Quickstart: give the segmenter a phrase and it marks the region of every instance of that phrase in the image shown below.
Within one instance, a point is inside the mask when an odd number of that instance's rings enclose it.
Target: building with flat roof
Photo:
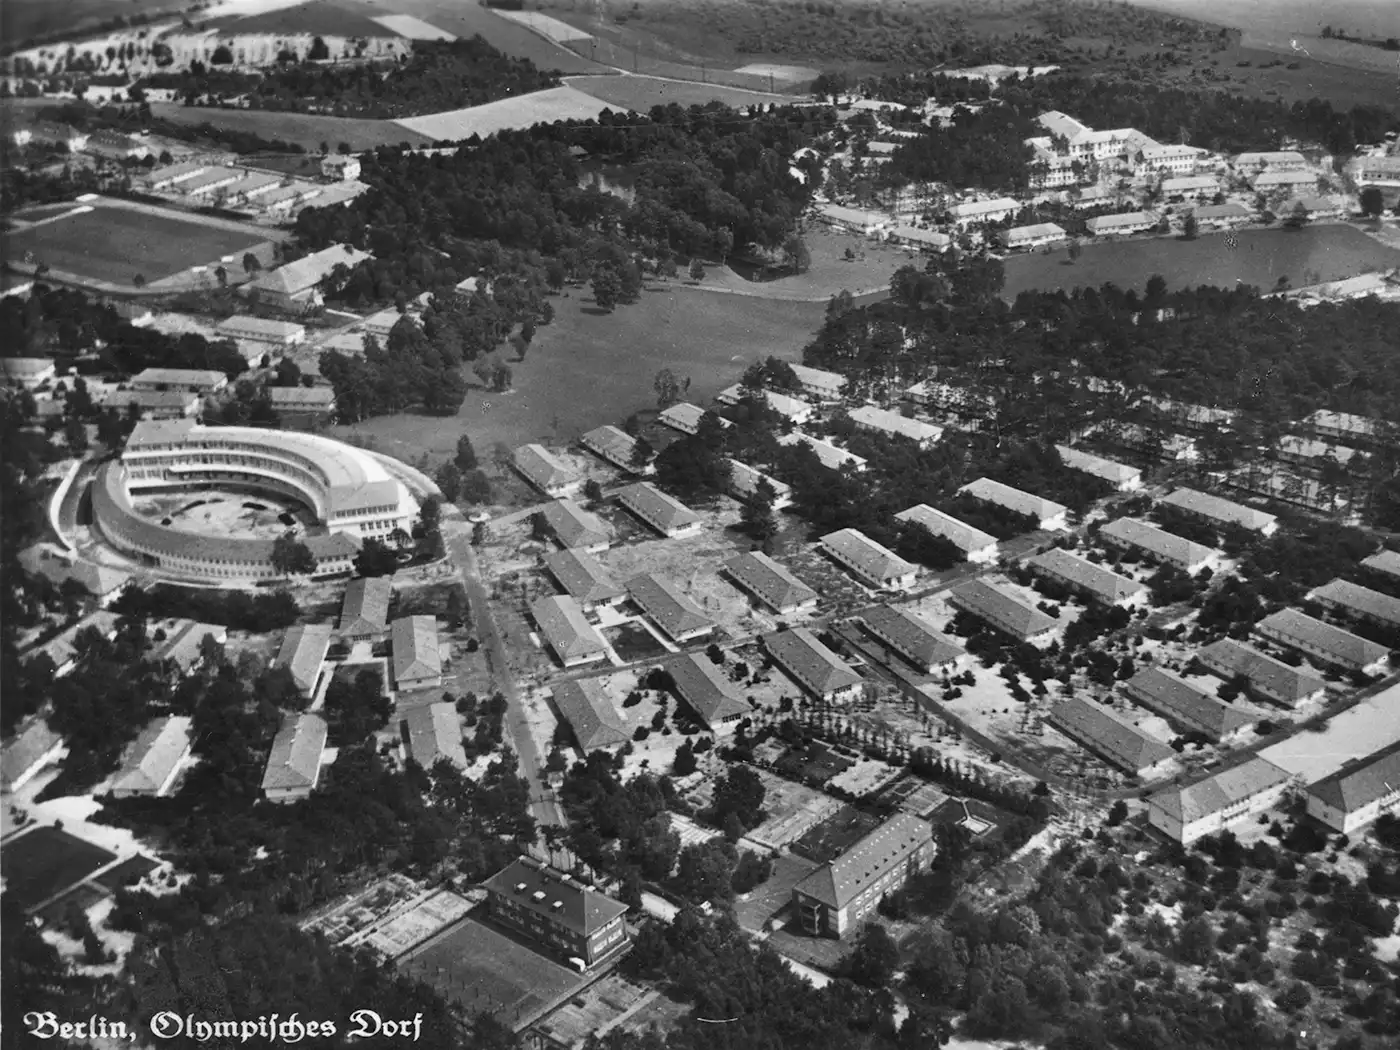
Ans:
[[[1307,814],[1328,827],[1348,835],[1372,823],[1383,814],[1400,812],[1400,741],[1369,755],[1351,760],[1335,772],[1310,786],[1305,792]]]
[[[628,943],[630,935],[624,919],[627,906],[586,885],[533,859],[522,857],[484,882],[490,916],[497,922],[535,942],[562,961],[578,960],[578,967],[588,969],[619,954]]]
[[[571,499],[561,499],[546,505],[541,512],[550,530],[561,546],[567,549],[582,549],[595,554],[605,550],[613,543],[614,534],[611,526],[591,511],[585,510]]]
[[[1389,628],[1400,627],[1400,600],[1387,594],[1339,578],[1313,590],[1307,595],[1308,599],[1339,615]]]
[[[570,597],[574,598],[586,613],[599,606],[612,606],[620,602],[626,594],[595,556],[583,549],[566,549],[548,554],[544,560],[545,566]]]
[[[809,692],[826,703],[832,704],[849,702],[859,697],[863,688],[863,681],[859,674],[805,628],[793,629],[764,636],[762,640],[766,650],[788,675]]]
[[[1039,530],[1058,531],[1066,529],[1068,508],[1053,501],[1044,499],[989,478],[983,477],[965,485],[958,489],[958,495],[966,495],[981,502],[993,505],[1031,519]]]
[[[110,792],[115,798],[136,797],[159,797],[168,793],[175,780],[182,761],[190,751],[192,719],[186,716],[172,716],[151,721],[125,750],[120,768],[110,787]]]
[[[52,730],[42,717],[35,718],[9,740],[0,751],[0,791],[11,792],[18,790],[62,754],[64,747],[63,737]]]
[[[910,440],[921,448],[929,448],[939,440],[943,433],[943,428],[904,416],[900,413],[869,405],[864,405],[851,410],[848,417],[860,428]]]
[[[207,395],[221,391],[228,386],[228,378],[223,372],[208,370],[165,368],[146,368],[129,380],[129,386],[136,390],[182,390]]]
[[[1231,738],[1254,724],[1258,720],[1248,712],[1203,691],[1179,676],[1158,667],[1145,667],[1124,683],[1124,690],[1133,701],[1161,715],[1181,731],[1202,733],[1215,742]]]
[[[263,273],[246,285],[247,293],[257,301],[294,312],[321,305],[320,283],[340,265],[351,269],[372,258],[371,254],[358,250],[347,244],[337,244]],[[270,202],[275,191],[265,195],[263,201]]]
[[[806,933],[822,936],[843,937],[873,915],[881,900],[901,888],[913,877],[926,869],[936,853],[931,826],[912,814],[898,813],[858,841],[841,854],[804,877],[792,889],[792,907],[799,926]]]
[[[1268,616],[1254,625],[1254,632],[1259,636],[1302,653],[1318,662],[1346,670],[1375,674],[1387,664],[1390,652],[1387,647],[1292,609],[1283,609]]]
[[[1009,250],[1025,250],[1065,242],[1069,236],[1062,227],[1055,223],[1046,222],[1016,227],[1003,231],[1000,237],[1002,245]]]
[[[442,664],[437,619],[432,615],[413,615],[396,618],[390,626],[394,687],[399,691],[438,687],[442,684]]]
[[[821,543],[824,551],[868,586],[885,591],[907,591],[913,586],[917,577],[917,566],[899,557],[883,546],[870,539],[858,530],[847,528],[822,536]]]
[[[392,596],[392,578],[387,576],[357,578],[350,581],[343,597],[338,632],[342,639],[349,641],[370,640],[383,637],[389,630],[389,609]]]
[[[869,632],[898,653],[923,673],[931,674],[937,671],[959,671],[967,659],[966,651],[947,641],[943,633],[923,618],[903,607],[878,606],[861,612],[860,618]]]
[[[895,515],[895,520],[908,525],[917,525],[936,537],[946,540],[955,546],[963,553],[964,559],[975,564],[990,564],[996,561],[998,554],[998,543],[995,537],[925,504],[920,504]]]
[[[1148,778],[1160,772],[1177,755],[1172,749],[1144,732],[1115,712],[1099,704],[1077,697],[1070,697],[1055,705],[1048,718],[1049,724],[1117,768],[1132,775]]]
[[[54,379],[56,374],[55,361],[47,358],[21,357],[0,358],[0,369],[8,386],[29,390],[33,390]]]
[[[638,446],[636,440],[619,428],[609,425],[604,425],[589,431],[583,435],[580,440],[584,447],[609,463],[629,473],[640,474],[651,473],[654,469],[649,463],[644,465],[638,464],[634,461]]]
[[[286,632],[273,666],[287,668],[300,693],[306,697],[311,697],[316,689],[331,639],[331,628],[326,624],[296,625]]]
[[[593,625],[588,622],[578,604],[571,596],[546,596],[538,599],[531,604],[532,615],[544,639],[566,668],[608,659],[606,643]]]
[[[787,615],[814,610],[818,600],[818,594],[783,566],[761,551],[751,551],[733,558],[724,564],[725,571],[736,583],[777,613]]]
[[[644,574],[627,581],[626,588],[634,604],[657,625],[674,642],[680,644],[710,634],[715,628],[715,622],[674,584],[665,578],[652,574]]]
[[[1220,831],[1248,817],[1265,812],[1277,804],[1292,786],[1293,778],[1288,772],[1258,757],[1189,785],[1166,788],[1148,797],[1148,823],[1181,845],[1189,845],[1203,837]]]
[[[622,489],[617,495],[620,504],[660,534],[669,538],[673,538],[697,533],[701,527],[701,517],[678,500],[648,482],[639,482]]]
[[[1064,445],[1055,445],[1056,450],[1065,466],[1105,481],[1117,492],[1137,491],[1142,487],[1141,471],[1137,468]]]
[[[518,473],[533,486],[546,494],[556,498],[577,492],[582,487],[583,479],[554,454],[539,444],[529,444],[514,450],[513,465]]]
[[[328,733],[327,722],[320,716],[311,712],[297,715],[287,714],[273,742],[261,784],[263,794],[268,800],[281,803],[297,801],[308,797],[318,785]]]
[[[742,502],[746,502],[755,495],[761,483],[766,482],[773,492],[772,510],[779,511],[791,506],[792,498],[791,486],[732,458],[728,460],[730,468],[729,494]]]
[[[1056,627],[1057,621],[1010,592],[983,579],[974,579],[952,588],[948,593],[948,600],[954,608],[978,619],[1020,641],[1033,641],[1046,638]]]
[[[1089,234],[1096,236],[1125,235],[1140,232],[1150,229],[1157,224],[1157,216],[1152,212],[1142,211],[1089,217],[1085,224]]]
[[[600,681],[596,677],[561,681],[552,687],[552,697],[562,719],[571,728],[577,748],[585,754],[592,751],[623,746],[632,738]]]
[[[423,770],[432,770],[438,761],[445,759],[460,769],[465,769],[468,763],[462,741],[462,725],[454,705],[446,701],[412,707],[402,720],[402,730],[407,742],[407,753]]]
[[[1178,488],[1159,501],[1194,517],[1205,520],[1217,526],[1233,526],[1270,537],[1277,529],[1277,518],[1273,515],[1227,500],[1187,488]]]
[[[1196,656],[1207,669],[1227,680],[1243,677],[1250,691],[1260,697],[1290,708],[1295,708],[1308,701],[1321,697],[1326,690],[1323,680],[1289,665],[1236,640],[1226,638],[1197,651]]]
[[[224,320],[216,328],[215,335],[219,338],[250,342],[265,348],[289,348],[305,341],[305,327],[299,324],[245,315],[235,315]]]
[[[803,433],[793,432],[778,439],[778,445],[785,447],[803,445],[812,450],[821,465],[829,469],[838,471],[847,467],[857,472],[866,470],[867,462],[864,458],[835,445]]]
[[[749,707],[737,688],[728,678],[723,667],[714,663],[706,654],[686,653],[666,661],[665,668],[672,677],[677,696],[689,706],[713,733],[731,732],[740,720],[749,715]]]
[[[1222,552],[1214,548],[1193,542],[1145,522],[1131,518],[1119,518],[1101,527],[1098,533],[1099,539],[1108,545],[1126,550],[1130,550],[1155,563],[1170,565],[1192,576],[1208,567],[1215,569],[1224,557]]]

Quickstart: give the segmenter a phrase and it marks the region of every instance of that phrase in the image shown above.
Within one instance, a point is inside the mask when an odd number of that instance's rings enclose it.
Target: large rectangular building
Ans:
[[[612,544],[614,536],[612,528],[597,515],[586,510],[570,499],[560,499],[545,506],[541,512],[550,530],[561,546],[567,549],[579,549],[594,553],[606,550]]]
[[[1251,692],[1273,702],[1292,708],[1323,695],[1326,683],[1315,676],[1299,670],[1236,640],[1227,638],[1214,643],[1197,652],[1196,656],[1207,669],[1228,680],[1243,676]]]
[[[287,715],[273,742],[261,785],[265,798],[275,802],[293,802],[308,797],[317,786],[322,766],[322,758],[328,735],[327,722],[317,714],[305,713],[298,715]]]
[[[794,629],[769,635],[763,638],[764,647],[778,664],[803,687],[826,703],[843,703],[858,698],[863,688],[863,680],[849,665],[817,639],[811,631],[805,628]]]
[[[842,853],[805,877],[792,890],[793,912],[801,929],[812,935],[842,937],[872,916],[883,898],[900,889],[914,876],[925,870],[936,853],[931,826],[914,815],[898,813]]]
[[[863,612],[860,617],[869,632],[897,652],[922,672],[929,674],[939,671],[958,671],[967,659],[967,654],[959,647],[948,642],[941,632],[925,619],[902,607],[878,606]]]
[[[1188,846],[1203,837],[1220,831],[1246,818],[1266,811],[1276,805],[1289,789],[1293,779],[1288,772],[1258,757],[1189,785],[1164,789],[1148,797],[1148,822],[1169,838]]]
[[[815,609],[818,599],[817,593],[780,564],[761,551],[751,551],[736,557],[725,563],[724,569],[736,583],[781,615],[789,615]]]
[[[863,472],[867,466],[866,459],[838,446],[803,433],[791,433],[779,438],[778,445],[785,447],[804,445],[813,451],[821,465],[829,469],[838,471],[848,466],[856,472]]]
[[[917,577],[917,567],[901,558],[855,529],[846,528],[823,536],[821,541],[824,551],[868,586],[885,591],[907,591],[913,586]]]
[[[272,271],[263,273],[247,285],[248,294],[257,301],[283,309],[297,311],[320,305],[322,300],[319,288],[322,281],[341,265],[351,269],[373,257],[369,254],[346,244],[338,244],[283,265]],[[263,201],[270,201],[273,192],[263,196]]]
[[[1135,580],[1121,575],[1060,548],[1052,548],[1027,560],[1026,565],[1034,573],[1058,583],[1084,598],[1108,605],[1126,608],[1146,604],[1148,593],[1146,586]]]
[[[1338,578],[1310,592],[1308,599],[1339,615],[1389,628],[1400,627],[1400,600],[1387,594]]]
[[[1306,806],[1308,814],[1327,826],[1344,834],[1350,834],[1370,824],[1383,814],[1400,812],[1400,743],[1394,743],[1377,752],[1348,762],[1335,772],[1310,786],[1306,794]]]
[[[338,630],[341,637],[348,641],[371,640],[383,637],[388,632],[390,603],[392,596],[392,578],[386,576],[357,578],[350,581],[343,598]]]
[[[410,710],[403,720],[403,729],[407,739],[408,755],[425,770],[431,770],[438,761],[445,759],[463,770],[468,764],[462,741],[461,721],[453,704],[444,701],[418,706]]]
[[[305,338],[305,327],[299,324],[245,315],[234,315],[221,322],[214,332],[218,338],[254,343],[263,348],[290,348],[303,342]]]
[[[920,504],[895,515],[895,521],[921,527],[934,536],[946,540],[955,546],[963,553],[964,559],[975,564],[989,564],[995,562],[998,556],[998,543],[995,537],[925,504]]]
[[[943,428],[904,416],[900,413],[873,406],[867,405],[850,410],[849,418],[860,428],[910,440],[921,448],[929,448],[939,440],[943,433]]]
[[[1273,515],[1227,500],[1187,488],[1178,488],[1160,501],[1165,505],[1173,507],[1187,514],[1218,526],[1237,527],[1270,537],[1277,529],[1277,518]]]
[[[1235,736],[1255,723],[1256,719],[1249,713],[1197,688],[1179,676],[1157,667],[1148,667],[1139,671],[1124,683],[1125,692],[1135,702],[1161,715],[1183,732],[1201,732],[1215,742]]]
[[[1204,569],[1217,567],[1224,555],[1217,549],[1193,542],[1145,522],[1130,518],[1119,518],[1105,525],[1098,532],[1099,538],[1108,545],[1135,552],[1153,562],[1170,565],[1192,576]]]
[[[1127,235],[1151,229],[1159,221],[1154,213],[1145,210],[1126,213],[1097,216],[1086,219],[1086,228],[1090,234],[1096,236]]]
[[[514,450],[513,464],[517,472],[536,488],[553,497],[565,496],[578,491],[582,486],[582,479],[556,456],[541,445],[529,444]]]
[[[155,720],[146,726],[126,750],[120,770],[110,789],[114,797],[159,797],[168,793],[184,760],[191,748],[191,718],[186,716],[173,716]]]
[[[1135,491],[1141,488],[1141,472],[1138,468],[1127,465],[1064,445],[1056,445],[1056,450],[1065,466],[1105,481],[1116,491],[1123,492]]]
[[[958,495],[966,495],[980,502],[996,506],[1031,519],[1039,530],[1059,531],[1066,529],[1068,508],[1055,502],[1044,499],[989,478],[984,477],[960,487]]]
[[[580,440],[584,447],[609,463],[629,473],[640,474],[650,473],[653,469],[650,464],[641,464],[635,460],[637,444],[635,439],[617,427],[605,425],[585,433]]]
[[[134,411],[142,420],[168,420],[194,417],[201,411],[203,403],[200,395],[185,390],[113,390],[103,397],[101,405],[104,410],[117,412],[125,418]]]
[[[1079,697],[1071,697],[1060,702],[1051,711],[1048,720],[1052,726],[1117,768],[1132,775],[1149,778],[1160,772],[1177,755],[1172,749],[1144,732],[1108,708]]]
[[[1303,653],[1321,663],[1347,670],[1373,674],[1384,667],[1389,657],[1389,648],[1292,609],[1284,609],[1274,613],[1254,625],[1255,633],[1276,643]]]
[[[553,687],[553,699],[562,719],[571,728],[577,748],[585,753],[595,750],[624,746],[630,739],[630,735],[600,681],[594,677],[560,682]]]
[[[399,691],[437,687],[442,683],[442,658],[436,617],[431,614],[399,617],[391,625],[392,663],[395,687]]]
[[[714,629],[716,624],[695,603],[670,581],[652,574],[643,574],[627,582],[626,588],[633,602],[674,642],[679,644],[709,635]]]
[[[664,537],[673,538],[696,533],[701,529],[701,517],[678,500],[647,482],[640,482],[622,489],[618,496],[620,504]]]
[[[1400,580],[1400,554],[1393,550],[1385,549],[1362,560],[1361,566],[1369,571],[1392,580]]]
[[[1009,592],[982,579],[975,579],[953,587],[948,593],[948,600],[954,608],[978,619],[1020,641],[1033,641],[1047,637],[1056,625],[1056,620]]]
[[[602,564],[592,554],[580,549],[567,549],[546,555],[545,566],[569,595],[576,600],[584,611],[590,611],[599,606],[615,605],[625,597],[626,593],[613,579]]]
[[[537,861],[522,857],[484,882],[491,918],[544,947],[563,962],[577,960],[579,968],[590,968],[617,955],[629,942],[630,933],[624,919],[627,906],[584,884]]]
[[[773,492],[772,510],[776,512],[788,508],[792,502],[792,491],[789,485],[771,477],[756,469],[732,458],[728,460],[730,468],[729,492],[733,497],[742,501],[748,501],[756,494],[761,484],[766,483]]]
[[[228,387],[228,378],[222,371],[150,367],[135,375],[128,383],[133,390],[182,390],[205,395],[215,393]]]
[[[790,366],[804,394],[824,401],[835,401],[840,399],[848,382],[847,377],[841,374],[794,363]]]
[[[286,632],[273,666],[287,668],[301,694],[308,698],[312,696],[318,684],[331,638],[331,627],[325,624],[296,625]]]
[[[671,674],[677,695],[700,717],[711,732],[718,733],[732,731],[739,721],[749,714],[749,708],[736,687],[728,680],[722,667],[715,664],[706,654],[686,653],[666,662],[665,668]]]
[[[594,626],[588,622],[577,602],[572,597],[548,596],[536,600],[531,606],[531,612],[545,640],[565,667],[572,667],[608,659],[607,645]]]
[[[658,422],[673,429],[689,435],[698,434],[702,423],[707,414],[705,410],[691,403],[680,402],[667,407],[658,417]],[[731,428],[734,424],[720,416],[710,413],[711,418],[723,429]]]

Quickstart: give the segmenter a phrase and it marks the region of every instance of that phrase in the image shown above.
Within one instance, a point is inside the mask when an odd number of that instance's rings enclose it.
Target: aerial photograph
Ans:
[[[0,0],[0,1047],[526,1050],[1400,1050],[1400,0]]]

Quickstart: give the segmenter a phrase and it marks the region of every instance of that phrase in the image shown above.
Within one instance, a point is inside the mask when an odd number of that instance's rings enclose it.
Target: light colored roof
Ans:
[[[604,425],[589,431],[582,436],[581,441],[587,447],[612,460],[630,464],[637,441],[619,428],[609,425]]]
[[[300,715],[286,717],[273,742],[261,785],[264,791],[275,790],[313,789],[319,778],[322,754],[327,738],[327,724],[318,714],[305,713]]]
[[[864,458],[834,445],[804,434],[793,432],[778,439],[778,445],[789,447],[800,444],[805,445],[815,453],[821,465],[833,470],[838,470],[848,462],[856,471],[865,469],[867,462]]]
[[[549,526],[562,545],[568,548],[594,546],[611,541],[613,534],[612,527],[596,515],[568,499],[562,499],[547,504],[542,512]]]
[[[1298,151],[1247,151],[1237,155],[1235,159],[1236,166],[1241,167],[1255,166],[1273,163],[1286,163],[1301,164],[1305,163],[1305,157]]]
[[[843,908],[888,872],[905,864],[909,857],[932,842],[932,830],[926,822],[910,814],[898,813],[861,839],[839,856],[804,877],[795,887],[798,892],[817,900],[834,909]]]
[[[404,719],[408,732],[408,747],[411,757],[424,769],[431,770],[438,760],[445,758],[460,768],[466,768],[467,761],[461,738],[462,729],[460,720],[453,705],[445,701],[412,708]]]
[[[7,357],[0,359],[0,369],[5,375],[15,377],[32,377],[55,367],[55,362],[50,358],[27,357]]]
[[[22,658],[25,663],[42,653],[48,655],[56,667],[60,667],[77,656],[73,643],[78,634],[90,627],[96,629],[104,636],[109,638],[115,636],[118,617],[115,613],[104,610],[99,610],[85,617],[49,641],[26,652]]]
[[[789,365],[799,381],[804,387],[809,386],[818,388],[838,394],[848,383],[847,377],[841,374],[796,363]]]
[[[937,247],[946,247],[952,243],[952,237],[944,232],[929,230],[907,225],[896,225],[889,231],[892,238],[902,240],[931,245]]]
[[[1400,577],[1400,553],[1387,549],[1363,559],[1361,565],[1373,571],[1394,577]]]
[[[394,677],[396,681],[441,675],[442,664],[437,621],[434,615],[415,615],[397,618],[391,625],[391,639]]]
[[[1335,579],[1316,589],[1308,596],[1313,600],[1329,602],[1391,624],[1400,624],[1400,600],[1387,594],[1341,579]]]
[[[731,470],[730,483],[734,491],[744,497],[752,496],[761,481],[766,481],[773,490],[775,501],[790,500],[792,492],[791,486],[737,460],[730,458],[729,462]]]
[[[1152,525],[1132,518],[1120,518],[1103,526],[1099,533],[1162,559],[1196,565],[1222,553],[1214,548],[1198,544]]]
[[[333,387],[311,387],[299,386],[291,387],[274,386],[266,388],[272,407],[293,407],[309,405],[333,406],[336,401]]]
[[[1400,741],[1374,753],[1348,762],[1335,772],[1310,786],[1308,790],[1309,794],[1345,813],[1353,813],[1400,788]]]
[[[1020,206],[1019,202],[1010,198],[1003,197],[993,199],[963,203],[955,205],[949,208],[949,213],[954,219],[971,218],[997,212],[1018,210]]]
[[[1257,756],[1246,762],[1184,787],[1164,790],[1151,796],[1149,801],[1169,816],[1185,825],[1193,823],[1287,783],[1292,778],[1288,772]]]
[[[1280,438],[1277,450],[1281,453],[1305,459],[1317,459],[1330,458],[1344,465],[1356,455],[1356,451],[1349,447],[1335,445],[1324,441],[1290,435]]]
[[[525,909],[543,916],[549,925],[560,925],[579,935],[590,936],[611,921],[627,912],[627,906],[533,859],[522,857],[483,883],[490,891],[509,898]]]
[[[1227,500],[1187,488],[1178,488],[1160,501],[1185,511],[1225,524],[1236,525],[1252,531],[1263,530],[1276,523],[1276,516]]]
[[[919,504],[895,515],[895,520],[920,526],[935,536],[948,540],[966,554],[998,545],[996,538],[957,519],[925,504]]]
[[[382,633],[387,629],[389,608],[392,595],[392,582],[389,576],[355,578],[349,583],[343,597],[339,626],[340,633],[347,634]]]
[[[1140,151],[1144,159],[1150,160],[1184,156],[1197,156],[1206,151],[1197,147],[1181,144],[1144,145]]]
[[[847,207],[839,205],[822,203],[817,208],[819,214],[831,220],[852,225],[867,226],[877,226],[890,222],[890,217],[883,213]]]
[[[1125,685],[1129,694],[1134,700],[1172,719],[1193,726],[1205,723],[1216,736],[1225,736],[1252,723],[1255,719],[1249,714],[1198,688],[1177,675],[1157,667],[1147,667],[1137,672]]]
[[[1283,663],[1260,651],[1233,639],[1226,638],[1214,643],[1200,652],[1203,658],[1221,664],[1233,674],[1244,675],[1255,688],[1267,695],[1281,697],[1286,701],[1295,703],[1325,688],[1325,683],[1319,678]]]
[[[1018,227],[1014,227],[1006,231],[1006,237],[1009,243],[1044,238],[1063,238],[1068,237],[1066,231],[1056,223],[1038,223]]]
[[[759,551],[750,551],[725,562],[724,568],[749,590],[759,596],[772,607],[779,610],[803,604],[816,599],[817,593],[769,556]]]
[[[1387,647],[1287,607],[1272,614],[1256,624],[1256,630],[1263,632],[1272,630],[1294,637],[1302,637],[1312,645],[1328,653],[1339,662],[1349,666],[1363,667],[1384,659],[1390,651]]]
[[[1064,445],[1054,446],[1065,466],[1115,484],[1125,483],[1141,476],[1141,471],[1137,468]]]
[[[1054,628],[1057,622],[1043,612],[1004,589],[979,578],[953,587],[949,592],[956,604],[971,613],[995,623],[1007,623],[1022,637],[1032,637]]]
[[[529,444],[516,449],[514,453],[514,464],[517,470],[536,486],[546,490],[567,485],[577,480],[578,475],[567,467],[558,457],[539,444]]]
[[[137,384],[194,386],[211,388],[220,386],[228,382],[225,373],[213,370],[204,370],[150,367],[144,370],[132,378],[132,382]]]
[[[582,549],[567,549],[546,555],[545,564],[569,595],[581,602],[591,603],[607,601],[624,596],[625,591],[616,584],[603,565],[593,555]]]
[[[231,337],[244,336],[250,332],[260,336],[282,339],[305,333],[304,325],[245,315],[234,315],[221,322],[216,330],[219,335]]]
[[[532,615],[551,648],[564,661],[605,654],[606,646],[598,632],[585,618],[576,600],[566,596],[548,596],[537,599],[531,606]]]
[[[941,632],[926,620],[903,607],[878,606],[863,612],[861,616],[869,626],[891,639],[898,650],[921,664],[934,665],[952,662],[965,654],[961,648],[948,642]]]
[[[200,399],[200,394],[184,390],[116,390],[108,393],[102,400],[102,407],[112,409],[123,410],[132,404],[143,410],[172,409],[187,410]]]
[[[804,627],[763,636],[763,643],[768,652],[780,663],[801,672],[800,676],[806,684],[822,695],[862,684],[862,677]]]
[[[1284,185],[1294,186],[1315,183],[1317,176],[1313,172],[1305,170],[1267,170],[1253,177],[1253,187]]]
[[[622,505],[655,526],[665,531],[687,527],[701,521],[700,516],[678,500],[647,482],[640,482],[623,488],[617,495]]]
[[[131,575],[126,571],[84,561],[69,561],[68,557],[58,555],[45,545],[36,544],[20,552],[19,559],[26,571],[44,575],[56,585],[60,585],[68,579],[75,580],[90,593],[101,598],[124,586]]]
[[[346,245],[334,245],[263,274],[250,283],[251,288],[289,295],[301,294],[311,289],[334,270],[336,266],[342,264],[352,269],[362,261],[372,258],[370,254]]]
[[[1091,746],[1105,758],[1127,771],[1138,772],[1174,757],[1175,753],[1171,748],[1146,734],[1114,712],[1100,705],[1078,697],[1072,697],[1061,701],[1052,709],[1049,719],[1052,725],[1074,738]]]
[[[7,788],[23,777],[46,755],[62,744],[62,737],[51,729],[43,718],[37,718],[8,742],[0,753],[0,782]]]
[[[904,437],[917,442],[937,442],[943,434],[943,428],[901,415],[900,413],[873,406],[865,405],[850,411],[849,416],[856,424],[897,436]]]
[[[1041,114],[1037,118],[1037,122],[1053,135],[1057,135],[1072,142],[1079,137],[1087,134],[1092,130],[1089,126],[1074,118],[1060,111],[1051,110]]]
[[[563,681],[553,687],[553,699],[562,717],[569,725],[581,750],[586,751],[625,744],[630,738],[626,726],[619,718],[603,687],[596,678]]]
[[[181,183],[180,188],[186,193],[191,193],[198,190],[232,184],[240,179],[240,174],[237,170],[225,167],[213,167]]]
[[[730,717],[747,715],[749,709],[737,689],[728,679],[723,668],[702,654],[686,653],[666,662],[666,670],[673,676],[678,694],[712,727]]]
[[[139,793],[155,793],[161,789],[189,749],[192,718],[185,716],[173,716],[150,722],[126,750],[120,772],[112,784],[112,790]]]
[[[714,623],[695,603],[668,580],[652,574],[643,574],[626,582],[626,588],[632,600],[670,636],[675,638],[692,631],[713,627]]]
[[[1203,205],[1192,209],[1191,214],[1198,220],[1210,220],[1232,218],[1247,218],[1251,216],[1250,210],[1235,202],[1227,202],[1217,205]]]
[[[1217,189],[1219,184],[1215,176],[1203,175],[1196,176],[1184,176],[1164,179],[1161,188],[1164,193],[1182,192],[1198,189]]]
[[[1111,229],[1125,226],[1150,224],[1156,222],[1156,217],[1154,213],[1143,211],[1133,211],[1135,212],[1097,216],[1087,219],[1086,224],[1093,233],[1101,229]]]
[[[307,693],[315,687],[330,644],[331,628],[328,624],[297,625],[287,630],[274,665],[288,669],[299,688]]]
[[[707,411],[689,402],[680,402],[670,406],[659,415],[658,421],[673,428],[688,431],[696,430]],[[715,416],[722,428],[728,428],[733,424],[719,416]]]
[[[1374,438],[1378,428],[1390,427],[1394,428],[1395,424],[1385,423],[1359,415],[1320,409],[1311,414],[1306,421],[1314,427],[1333,430],[1364,439]]]
[[[1027,560],[1030,566],[1056,578],[1087,590],[1100,600],[1111,603],[1131,598],[1146,591],[1145,585],[1133,579],[1121,575],[1061,548],[1053,548]]]
[[[824,535],[821,539],[822,544],[829,550],[859,565],[868,576],[884,580],[895,579],[917,572],[917,567],[866,536],[857,529],[846,528]]]
[[[1051,519],[1068,512],[1065,506],[1009,486],[989,478],[983,477],[961,487],[958,492],[1032,518],[1038,522]]]

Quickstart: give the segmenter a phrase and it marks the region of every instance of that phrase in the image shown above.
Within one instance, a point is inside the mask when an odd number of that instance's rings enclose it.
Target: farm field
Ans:
[[[1021,255],[1006,259],[1004,299],[1011,301],[1022,291],[1098,287],[1107,282],[1141,292],[1150,276],[1160,273],[1171,289],[1209,285],[1229,288],[1240,282],[1269,292],[1283,276],[1295,287],[1336,280],[1400,264],[1400,251],[1385,247],[1356,228],[1340,223],[1293,230],[1271,229],[1209,234],[1192,241],[1166,237],[1085,244],[1080,260],[1070,265],[1065,248],[1048,254]]]
[[[51,825],[37,828],[6,844],[0,854],[3,864],[6,893],[27,909],[82,879],[115,859],[115,855],[106,849],[85,841]]]
[[[616,74],[569,77],[568,86],[588,94],[610,105],[621,106],[634,111],[645,112],[658,105],[677,104],[686,107],[716,102],[735,107],[764,103],[783,103],[791,100],[779,95],[714,84],[685,82],[658,77]]]
[[[555,322],[540,329],[524,362],[509,361],[514,374],[514,390],[502,395],[478,388],[469,394],[454,422],[411,414],[377,417],[333,432],[375,438],[377,447],[386,454],[412,460],[425,452],[436,459],[454,450],[458,434],[466,431],[480,450],[501,442],[513,447],[533,441],[564,446],[592,427],[621,420],[634,411],[654,406],[653,377],[662,367],[693,380],[686,399],[702,404],[739,379],[750,362],[772,355],[795,361],[822,321],[825,303],[790,302],[699,292],[672,283],[648,287],[638,303],[622,307],[609,316],[598,312],[586,290],[573,288],[569,298],[555,299]]]
[[[163,12],[177,12],[187,5],[171,0],[7,0],[5,7],[5,36],[7,42],[19,42],[37,36],[58,32],[76,32],[86,25],[93,25],[120,15],[128,17],[139,11],[151,17]]]
[[[392,121],[334,117],[321,115],[235,109],[211,109],[156,102],[151,107],[153,116],[186,125],[213,123],[225,128],[254,133],[268,139],[278,139],[300,145],[310,152],[318,152],[322,141],[334,152],[340,142],[345,142],[355,151],[371,150],[381,145],[398,145],[405,142],[412,146],[429,145],[432,140]]]
[[[135,208],[103,203],[94,209],[10,232],[8,251],[14,256],[44,263],[53,270],[87,279],[126,285],[139,273],[152,283],[198,265],[217,263],[223,256],[240,255],[270,240],[263,230],[244,232],[212,225],[148,207]]]
[[[236,11],[209,20],[206,24],[228,34],[273,34],[281,36],[307,34],[328,36],[364,37],[400,35],[374,21],[374,16],[385,13],[380,6],[363,0],[308,0],[303,3],[290,4],[274,9],[248,14]]]
[[[544,90],[467,108],[408,118],[395,122],[399,126],[431,140],[455,141],[468,138],[475,134],[484,138],[499,131],[529,128],[536,124],[568,120],[594,120],[606,109],[619,109],[616,103],[608,103],[568,86]]]

